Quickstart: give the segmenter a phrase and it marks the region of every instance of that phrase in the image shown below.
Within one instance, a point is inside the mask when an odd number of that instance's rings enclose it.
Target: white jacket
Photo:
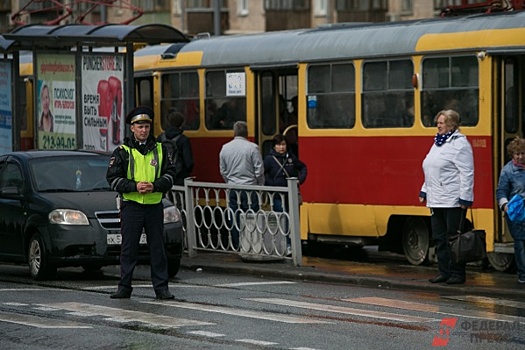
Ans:
[[[438,147],[434,143],[423,162],[423,170],[425,180],[421,189],[421,195],[426,198],[427,207],[445,208],[458,207],[463,204],[469,206],[472,204],[474,197],[473,193],[474,179],[474,165],[472,148],[466,137],[457,130],[443,145]]]

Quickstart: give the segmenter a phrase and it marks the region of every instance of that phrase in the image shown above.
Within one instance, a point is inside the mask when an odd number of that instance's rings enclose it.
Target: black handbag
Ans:
[[[486,243],[485,245],[486,234],[484,230],[473,229],[467,232],[461,233],[461,229],[463,226],[463,219],[464,215],[462,215],[457,233],[457,234],[449,238],[449,243],[452,263],[465,263],[478,261],[484,259],[486,256]]]

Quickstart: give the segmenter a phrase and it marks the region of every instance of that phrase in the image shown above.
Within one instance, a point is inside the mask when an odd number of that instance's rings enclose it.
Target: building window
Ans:
[[[404,14],[412,14],[413,10],[413,1],[411,0],[402,0],[401,3],[401,12]]]
[[[310,10],[310,0],[265,0],[265,10]]]
[[[366,128],[388,128],[411,127],[414,122],[414,91],[412,85],[411,79],[413,75],[413,63],[409,60],[393,60],[389,61],[366,62],[363,67],[362,117],[363,126]]]
[[[238,0],[237,3],[237,12],[239,16],[246,16],[249,14],[248,5],[248,0]]]
[[[328,11],[328,0],[314,0],[314,15],[317,16],[326,16]]]

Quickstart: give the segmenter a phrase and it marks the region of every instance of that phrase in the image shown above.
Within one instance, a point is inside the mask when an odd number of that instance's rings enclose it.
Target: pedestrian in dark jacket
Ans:
[[[287,178],[298,178],[299,185],[305,182],[307,175],[307,169],[306,165],[287,149],[287,143],[285,135],[277,134],[272,141],[272,148],[269,155],[264,158],[265,180],[265,185],[270,186],[275,186],[284,187],[288,186]],[[289,207],[287,196],[284,200],[281,195],[276,194],[273,198],[273,203],[272,207],[274,212],[289,212]],[[291,241],[289,235],[286,236],[287,246],[286,256],[291,254]],[[285,225],[285,231],[289,231],[287,222]]]
[[[175,181],[174,185],[184,185],[184,179],[191,176],[194,166],[194,162],[191,145],[189,138],[183,134],[184,130],[182,128],[184,121],[183,115],[179,112],[173,112],[168,115],[167,119],[169,127],[156,139],[160,142],[170,141],[173,143],[176,150],[176,158],[181,164],[182,168],[179,176]]]
[[[297,177],[300,185],[306,180],[307,174],[307,167],[303,162],[299,160],[297,156],[288,151],[286,137],[279,134],[274,137],[272,141],[272,148],[269,155],[266,156],[264,160],[265,178],[265,185],[270,186],[287,186],[287,178],[292,177]]]

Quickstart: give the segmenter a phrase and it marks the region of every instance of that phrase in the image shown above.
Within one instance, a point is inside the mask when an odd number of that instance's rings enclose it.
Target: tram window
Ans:
[[[355,124],[355,69],[353,64],[344,63],[342,64],[334,64],[312,65],[308,68],[308,107],[307,120],[309,128],[353,128]]]
[[[206,73],[206,127],[211,130],[215,130],[226,129],[231,130],[235,121],[246,121],[246,97],[237,97],[227,96],[226,91],[226,74],[236,72],[234,71],[222,71],[211,71]]]
[[[411,78],[413,74],[413,63],[409,60],[398,60],[394,61],[374,62],[366,62],[363,66],[362,120],[364,128],[388,128],[411,127],[414,122],[414,103],[413,88],[411,84]]]
[[[199,85],[198,74],[193,71],[189,72],[171,73],[162,75],[161,117],[162,128],[165,129],[168,127],[167,122],[167,116],[171,113],[176,111],[182,113],[184,120],[183,128],[189,130],[194,130],[198,129],[200,124],[199,117]]]
[[[435,127],[434,120],[437,113],[444,109],[454,109],[460,114],[462,126],[473,126],[477,125],[479,118],[479,94],[478,71],[478,62],[476,56],[460,56],[456,57],[426,58],[423,62],[423,83],[421,99],[422,103],[422,122],[424,126],[431,127]]]
[[[505,69],[504,81],[505,93],[504,116],[505,133],[513,134],[518,132],[520,117],[518,110],[518,89],[515,87],[519,85],[518,81],[517,64],[515,59],[506,59],[504,67]]]

